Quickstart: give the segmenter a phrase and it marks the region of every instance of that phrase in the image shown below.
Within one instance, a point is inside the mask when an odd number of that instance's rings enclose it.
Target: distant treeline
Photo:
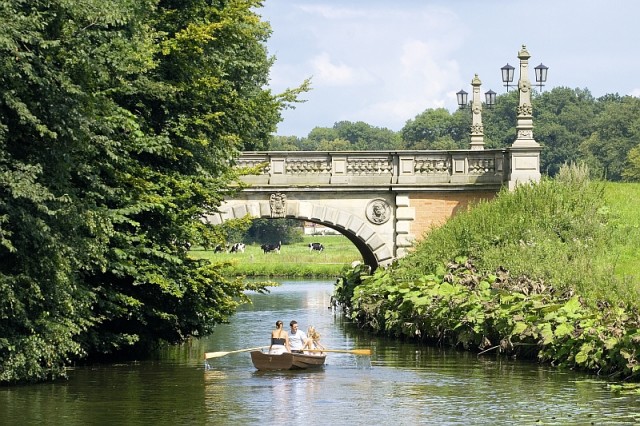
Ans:
[[[574,89],[558,87],[541,94],[534,93],[532,101],[534,120],[534,139],[544,147],[541,153],[541,172],[554,177],[563,164],[584,163],[599,176],[611,181],[640,181],[640,98],[610,94],[595,99],[587,89]],[[332,127],[315,127],[306,137],[276,136],[271,139],[270,150],[340,151],[345,150],[440,150],[469,149],[471,117],[469,109],[461,109],[451,113],[444,108],[428,109],[406,122],[405,126],[398,132],[361,122],[339,121]],[[494,108],[483,108],[483,119],[486,149],[509,147],[516,138],[516,109],[518,102],[517,90],[498,96]]]

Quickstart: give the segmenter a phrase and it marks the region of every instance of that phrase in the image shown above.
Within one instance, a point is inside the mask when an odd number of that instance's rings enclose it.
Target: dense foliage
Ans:
[[[339,280],[335,296],[361,326],[390,335],[458,346],[479,351],[495,350],[520,356],[536,356],[541,360],[560,365],[637,378],[640,371],[640,358],[635,350],[640,339],[640,298],[637,269],[633,268],[635,275],[616,274],[614,263],[629,239],[632,247],[640,240],[638,226],[622,222],[606,202],[602,184],[590,181],[585,167],[562,167],[555,179],[544,178],[541,183],[520,186],[513,192],[503,192],[494,200],[482,203],[453,217],[441,227],[433,230],[418,244],[415,251],[392,267],[369,276],[358,270],[351,271]]]
[[[210,333],[216,323],[224,322],[241,300],[247,284],[222,278],[214,265],[187,257],[187,245],[208,230],[199,219],[218,206],[236,177],[230,170],[239,149],[264,149],[269,134],[274,131],[284,104],[295,100],[296,89],[277,96],[265,89],[271,64],[264,44],[271,31],[252,10],[261,4],[256,0],[104,0],[0,0],[0,285],[0,383],[60,377],[69,361],[88,355],[152,346],[161,339],[170,342]]]
[[[543,147],[541,154],[541,172],[554,177],[563,165],[580,162],[588,164],[595,175],[614,181],[639,181],[640,171],[640,98],[630,96],[608,95],[595,99],[588,90],[558,87],[541,94],[535,92],[532,100],[534,120],[534,137]],[[471,117],[468,109],[458,110],[452,113],[442,108],[426,110],[407,122],[399,132],[378,128],[362,122],[339,121],[331,128],[316,127],[304,138],[288,136],[273,136],[270,145],[271,149],[288,150],[356,150],[469,149]],[[516,139],[515,127],[518,91],[512,91],[498,96],[496,106],[482,109],[486,148],[508,148]]]
[[[540,184],[518,187],[512,192],[504,191],[494,200],[480,203],[462,215],[456,215],[441,227],[432,230],[417,246],[415,252],[405,258],[397,270],[398,274],[413,278],[433,270],[444,262],[458,256],[474,258],[474,263],[479,269],[488,271],[505,268],[515,275],[523,275],[549,282],[561,289],[575,289],[590,300],[601,300],[605,295],[595,293],[602,288],[608,289],[607,299],[615,295],[623,301],[640,305],[640,294],[623,278],[612,274],[614,258],[609,253],[614,239],[628,234],[627,224],[619,222],[616,215],[605,203],[603,183],[589,181],[589,171],[584,167],[562,167],[557,177],[553,179],[545,178]]]
[[[603,304],[596,307],[587,305],[580,297],[569,291],[562,292],[540,280],[532,280],[524,276],[514,277],[503,269],[492,273],[480,272],[463,257],[415,280],[396,280],[392,274],[378,271],[353,289],[352,316],[360,325],[372,330],[394,336],[475,350],[481,353],[495,351],[518,357],[536,357],[541,361],[563,367],[587,370],[623,379],[637,379],[640,375],[640,357],[636,351],[640,335],[640,314],[637,310]]]

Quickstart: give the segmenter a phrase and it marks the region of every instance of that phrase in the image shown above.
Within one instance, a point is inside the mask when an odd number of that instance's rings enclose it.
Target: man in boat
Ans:
[[[290,323],[290,330],[289,341],[290,349],[292,353],[303,353],[303,349],[307,344],[308,338],[306,334],[301,330],[299,330],[297,321],[293,320]]]

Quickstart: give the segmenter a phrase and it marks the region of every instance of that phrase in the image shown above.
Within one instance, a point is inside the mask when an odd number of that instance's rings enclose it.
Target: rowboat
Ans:
[[[325,361],[326,355],[323,354],[319,355],[293,353],[271,354],[257,350],[251,352],[251,360],[257,370],[292,370],[314,368],[318,368],[323,366]]]

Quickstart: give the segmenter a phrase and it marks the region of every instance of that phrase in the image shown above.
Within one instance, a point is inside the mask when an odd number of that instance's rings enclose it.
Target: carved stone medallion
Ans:
[[[391,209],[389,205],[385,200],[381,199],[374,199],[367,204],[366,211],[366,216],[369,221],[374,224],[379,225],[386,223],[390,217],[390,213]]]

